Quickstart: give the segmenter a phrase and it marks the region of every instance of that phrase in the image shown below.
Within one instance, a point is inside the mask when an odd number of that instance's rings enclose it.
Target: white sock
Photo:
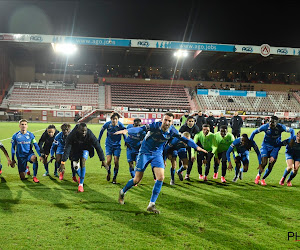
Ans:
[[[151,202],[150,200],[149,205],[150,206],[156,205],[155,204],[155,202]]]
[[[79,184],[79,186],[83,186],[83,184]]]

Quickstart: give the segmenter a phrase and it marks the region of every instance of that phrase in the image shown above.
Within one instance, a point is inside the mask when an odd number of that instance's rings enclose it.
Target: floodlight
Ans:
[[[188,56],[188,52],[185,50],[179,50],[175,52],[174,51],[174,56],[179,58],[183,57],[187,57]]]
[[[69,55],[74,54],[77,50],[78,49],[76,45],[68,43],[60,44],[61,43],[54,44],[56,43],[52,43],[52,46],[55,52],[57,53],[66,54],[64,55]]]

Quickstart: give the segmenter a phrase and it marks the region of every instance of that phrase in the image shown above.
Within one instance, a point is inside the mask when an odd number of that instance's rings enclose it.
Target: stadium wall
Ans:
[[[39,80],[54,81],[58,80],[63,81],[63,80],[70,81],[70,80],[75,82],[76,83],[93,83],[94,81],[94,76],[92,75],[78,75],[79,76],[77,79],[77,75],[74,74],[65,74],[67,75],[61,74],[52,74],[46,73],[44,76],[43,73],[35,73],[35,79]]]

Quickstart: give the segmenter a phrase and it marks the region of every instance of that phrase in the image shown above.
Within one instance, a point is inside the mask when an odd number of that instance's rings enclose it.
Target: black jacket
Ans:
[[[72,156],[82,150],[88,150],[91,159],[94,155],[94,149],[95,149],[98,155],[100,161],[105,161],[105,157],[102,149],[96,137],[89,128],[88,130],[87,128],[87,133],[83,140],[82,140],[78,137],[77,132],[78,124],[77,124],[67,137],[66,140],[64,151],[64,153],[62,157],[62,161],[66,161],[69,157],[72,158]]]
[[[214,127],[216,125],[216,121],[215,117],[211,116],[210,116],[206,119],[206,123],[211,126],[210,127],[210,128]]]
[[[233,131],[234,130],[241,130],[241,128],[243,125],[243,121],[241,117],[237,115],[238,116],[233,116],[230,121],[230,125]]]
[[[197,115],[196,118],[196,124],[200,130],[202,129],[202,125],[206,123],[206,120],[204,115],[201,116]]]
[[[49,155],[51,147],[55,137],[59,132],[60,131],[56,130],[53,137],[50,137],[47,132],[47,129],[46,129],[39,140],[38,145],[39,145],[41,154],[44,154]]]
[[[191,128],[188,127],[187,124],[185,124],[181,126],[179,130],[180,133],[187,132],[189,132],[191,136],[192,140],[196,134],[200,132],[200,130],[198,126],[196,125],[195,125]]]
[[[221,126],[225,125],[228,126],[228,123],[226,117],[220,117],[217,119],[218,131],[219,131]]]

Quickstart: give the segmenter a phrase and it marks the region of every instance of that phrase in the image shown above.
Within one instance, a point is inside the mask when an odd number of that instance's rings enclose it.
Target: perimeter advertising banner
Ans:
[[[227,90],[209,89],[197,89],[197,95],[201,95],[218,96],[232,96],[251,97],[265,97],[267,96],[267,92],[265,91],[249,91],[231,90]]]

